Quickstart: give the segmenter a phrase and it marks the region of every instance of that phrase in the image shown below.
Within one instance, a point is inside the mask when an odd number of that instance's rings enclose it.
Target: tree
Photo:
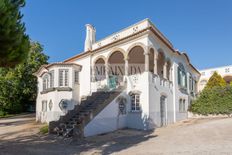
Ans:
[[[37,86],[37,80],[35,76],[33,76],[33,73],[37,71],[41,65],[46,64],[47,64],[48,56],[47,56],[42,52],[43,50],[42,46],[38,43],[34,41],[31,45],[29,53],[27,58],[25,62],[18,65],[14,68],[1,68],[0,71],[0,111],[3,111],[9,113],[17,113],[23,111],[28,104],[35,103],[36,98]]]
[[[25,28],[24,23],[21,22],[22,16],[19,9],[25,5],[25,1],[23,0],[0,0],[0,67],[13,67],[18,64],[24,61],[29,51],[30,45],[29,38],[25,33]]]
[[[226,82],[225,81],[221,76],[222,75],[220,75],[216,72],[214,72],[214,73],[210,78],[206,85],[205,89],[210,89],[214,87],[218,87],[216,86],[222,87],[226,86]]]

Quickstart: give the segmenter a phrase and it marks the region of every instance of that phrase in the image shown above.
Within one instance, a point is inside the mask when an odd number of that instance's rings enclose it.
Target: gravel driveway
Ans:
[[[58,139],[53,136],[43,135],[38,134],[41,124],[36,124],[34,120],[34,115],[22,115],[16,117],[5,119],[0,119],[0,154],[3,155],[60,155],[68,155],[91,154],[95,155],[102,154],[147,154],[157,154],[161,155],[166,154],[174,155],[176,154],[180,155],[184,154],[203,155],[216,155],[220,154],[227,155],[232,155],[232,118],[197,119],[190,119],[162,128],[158,128],[156,131],[144,132],[126,129],[117,131],[113,133],[86,138],[87,139],[77,142],[72,142],[69,140],[63,140],[59,138]]]

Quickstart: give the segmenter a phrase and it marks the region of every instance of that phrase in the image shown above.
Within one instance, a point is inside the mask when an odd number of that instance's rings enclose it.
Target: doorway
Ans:
[[[162,127],[167,125],[167,97],[163,95],[160,97],[160,115],[161,119],[160,126]]]

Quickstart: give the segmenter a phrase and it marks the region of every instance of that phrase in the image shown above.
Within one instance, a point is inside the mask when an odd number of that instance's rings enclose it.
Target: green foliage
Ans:
[[[22,63],[18,65],[14,68],[1,68],[0,71],[0,111],[3,111],[9,113],[18,113],[23,111],[26,107],[28,105],[32,103],[35,103],[37,88],[37,80],[35,76],[33,76],[33,73],[37,71],[41,65],[46,64],[48,59],[48,55],[47,57],[44,53],[42,53],[43,49],[41,45],[39,43],[33,42],[35,43],[31,43],[31,46],[26,62]]]
[[[40,128],[40,133],[45,134],[49,133],[48,132],[48,125],[46,125]]]
[[[25,33],[25,28],[24,23],[21,22],[22,16],[19,9],[25,5],[25,1],[23,0],[0,0],[0,67],[14,67],[15,65],[20,63],[24,61],[28,54],[30,45],[29,38]]]
[[[205,115],[212,114],[228,114],[226,115],[232,114],[232,87],[230,86],[220,87],[222,86],[217,86],[210,89],[204,89],[201,93],[198,99],[194,101],[190,108],[190,112],[191,111],[194,113]]]
[[[220,76],[217,72],[213,72],[215,73],[210,77],[209,81],[208,81],[206,86],[205,89],[210,89],[217,86],[222,87],[226,86],[226,82],[225,81],[221,76],[221,74]]]

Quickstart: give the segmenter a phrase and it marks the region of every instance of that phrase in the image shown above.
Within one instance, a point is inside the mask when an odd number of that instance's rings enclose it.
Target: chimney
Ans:
[[[91,25],[90,24],[86,24],[86,34],[85,45],[84,50],[85,52],[91,50],[92,50],[92,44],[96,43],[95,42],[96,36],[96,32],[95,28]]]

